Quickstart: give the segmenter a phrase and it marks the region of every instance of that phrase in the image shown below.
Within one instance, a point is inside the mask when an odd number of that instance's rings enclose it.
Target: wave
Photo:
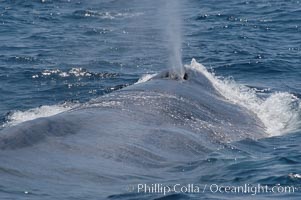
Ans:
[[[191,68],[200,72],[206,76],[212,83],[213,85],[225,98],[234,103],[244,107],[256,114],[258,117],[264,124],[266,128],[266,132],[271,136],[276,136],[291,132],[297,131],[301,125],[301,106],[300,99],[294,95],[287,92],[277,92],[273,93],[266,98],[259,97],[256,88],[250,88],[244,85],[238,84],[234,80],[221,77],[209,72],[203,65],[199,63],[194,59],[192,59],[191,64],[185,67]]]

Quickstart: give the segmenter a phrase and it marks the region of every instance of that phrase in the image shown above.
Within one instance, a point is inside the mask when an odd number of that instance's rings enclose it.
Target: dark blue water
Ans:
[[[4,125],[15,120],[24,121],[48,114],[55,108],[60,109],[84,102],[133,84],[144,74],[154,74],[166,69],[169,64],[167,41],[164,37],[164,29],[161,0],[150,2],[138,0],[124,1],[120,0],[80,1],[55,0],[35,1],[14,0],[0,2],[0,123]],[[275,109],[280,111],[270,115],[278,123],[283,122],[283,129],[274,136],[256,141],[247,139],[230,144],[229,148],[219,150],[192,162],[175,164],[169,173],[174,173],[175,180],[184,183],[237,185],[243,184],[292,185],[298,189],[293,193],[269,193],[257,195],[245,194],[241,195],[212,193],[208,191],[200,194],[173,194],[165,196],[161,194],[149,194],[145,195],[130,193],[119,195],[122,191],[106,196],[110,199],[239,199],[300,199],[301,181],[301,135],[300,122],[301,74],[301,3],[296,0],[289,0],[219,1],[186,0],[181,2],[179,15],[182,20],[182,62],[188,65],[193,57],[220,77],[233,77],[236,82],[261,91],[259,97],[266,98],[276,92],[286,92],[294,95],[295,101],[291,102],[284,98],[273,99],[269,104],[276,104],[272,111],[268,108],[264,111],[272,114]],[[73,192],[65,191],[60,199],[97,199],[104,190],[98,185],[87,189],[81,195],[81,191]],[[0,197],[11,199],[16,192],[21,199],[28,197],[21,189],[9,190],[0,183]],[[51,188],[45,188],[46,197],[51,199]],[[164,174],[162,179],[158,179],[160,183],[172,184],[171,180],[164,180]],[[59,105],[59,108],[54,107],[38,109],[46,105]],[[0,167],[0,178],[8,172]],[[36,184],[44,184],[41,180],[34,180]],[[295,127],[284,132],[285,127]]]

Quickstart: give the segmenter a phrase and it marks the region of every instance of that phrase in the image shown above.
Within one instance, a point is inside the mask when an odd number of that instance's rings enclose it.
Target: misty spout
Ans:
[[[166,24],[165,29],[167,41],[167,47],[169,55],[169,62],[171,74],[169,75],[173,76],[178,79],[183,79],[185,73],[182,61],[182,27],[180,11],[180,1],[176,0],[174,1],[166,1],[165,4],[164,15],[166,19]]]

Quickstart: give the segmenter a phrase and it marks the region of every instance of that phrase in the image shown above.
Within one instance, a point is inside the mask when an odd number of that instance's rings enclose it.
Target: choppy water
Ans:
[[[185,162],[178,163],[159,170],[153,170],[146,177],[136,177],[131,174],[115,174],[115,181],[122,178],[129,181],[110,189],[111,177],[101,177],[94,171],[74,171],[79,182],[56,186],[55,180],[50,188],[48,179],[51,174],[35,177],[27,174],[19,186],[14,182],[24,175],[19,171],[15,171],[2,167],[0,159],[0,177],[5,178],[7,184],[0,183],[0,199],[22,199],[26,198],[45,199],[91,199],[107,198],[112,199],[235,199],[300,199],[301,181],[300,123],[301,71],[300,65],[301,45],[301,4],[298,0],[286,1],[282,0],[268,1],[261,0],[249,1],[208,1],[186,0],[181,2],[180,12],[182,20],[183,41],[182,46],[183,63],[189,64],[193,57],[221,78],[219,79],[209,74],[209,78],[227,99],[254,112],[266,126],[269,137],[258,140],[247,139],[229,144],[230,146]],[[135,83],[144,75],[159,73],[169,65],[167,42],[162,31],[165,27],[161,10],[162,2],[158,0],[151,2],[137,0],[67,1],[29,1],[17,0],[15,1],[0,1],[0,113],[2,126],[10,126],[39,117],[52,115],[68,110],[92,99]],[[208,192],[200,194],[171,194],[165,197],[160,194],[150,194],[144,195],[123,191],[116,192],[117,188],[124,188],[133,180],[171,184],[175,181],[180,183],[237,185],[244,184],[293,185],[300,190],[292,194],[271,194],[251,195],[215,194]],[[18,161],[24,158],[10,158],[8,153],[5,160]],[[233,77],[237,83],[230,82],[227,77]],[[28,149],[27,155],[35,154]]]

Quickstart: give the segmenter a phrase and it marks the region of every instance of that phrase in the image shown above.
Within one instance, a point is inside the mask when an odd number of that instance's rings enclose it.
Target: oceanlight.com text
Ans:
[[[288,185],[280,185],[280,184],[272,186],[258,184],[254,185],[249,184],[237,185],[233,185],[211,184],[178,184],[180,183],[168,185],[156,183],[157,184],[141,184],[131,185],[128,187],[128,191],[142,194],[161,194],[166,195],[176,193],[189,193],[193,194],[202,193],[227,194],[245,194],[254,195],[268,193],[272,194],[273,193],[286,193],[288,194],[297,192],[298,188],[294,186]]]

